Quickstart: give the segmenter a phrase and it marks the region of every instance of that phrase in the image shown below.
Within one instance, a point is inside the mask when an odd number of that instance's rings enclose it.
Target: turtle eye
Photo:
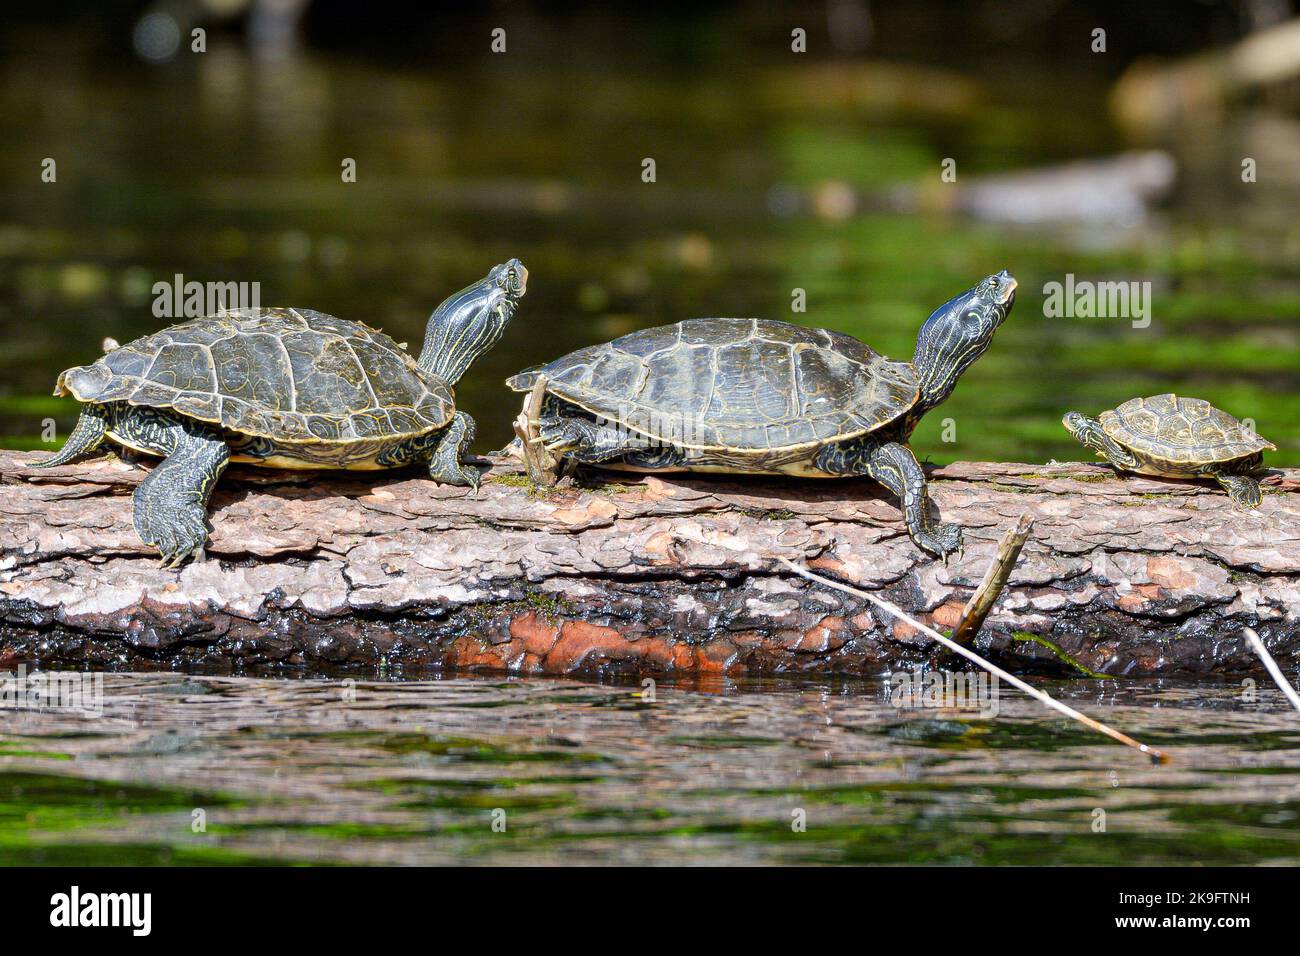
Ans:
[[[513,293],[521,291],[524,283],[524,271],[520,266],[512,265],[506,266],[504,286],[506,290]]]

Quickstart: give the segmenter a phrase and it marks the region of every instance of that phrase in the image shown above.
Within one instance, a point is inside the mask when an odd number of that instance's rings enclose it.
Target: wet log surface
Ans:
[[[22,466],[31,453],[0,452],[0,665],[20,660],[112,666],[191,665],[212,668],[342,665],[497,669],[519,673],[874,673],[937,659],[927,639],[852,597],[801,579],[771,559],[780,555],[886,598],[942,628],[952,627],[1007,531],[1025,511],[1035,518],[1033,535],[975,647],[1020,670],[1136,676],[1227,674],[1259,670],[1240,628],[1254,626],[1284,667],[1300,664],[1300,471],[1272,471],[1258,512],[1239,512],[1215,485],[1116,476],[1101,466],[959,463],[931,471],[932,494],[944,517],[966,527],[966,554],[946,567],[920,553],[905,535],[898,508],[869,481],[813,481],[587,474],[579,486],[530,495],[513,463],[497,462],[478,494],[434,484],[414,473],[295,473],[229,468],[213,497],[208,560],[166,572],[132,531],[130,494],[148,468],[107,457],[44,472]]]

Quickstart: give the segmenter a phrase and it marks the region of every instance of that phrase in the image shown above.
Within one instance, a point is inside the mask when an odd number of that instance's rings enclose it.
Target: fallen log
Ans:
[[[516,464],[497,460],[478,494],[435,484],[415,473],[293,473],[231,467],[213,496],[209,560],[165,572],[132,531],[129,495],[148,468],[107,457],[40,473],[23,467],[27,453],[0,452],[0,665],[21,660],[124,667],[318,665],[473,668],[528,673],[620,672],[681,674],[874,673],[926,663],[937,652],[929,639],[851,595],[804,580],[774,559],[782,557],[884,598],[938,628],[954,627],[1003,539],[1023,513],[1034,519],[1034,534],[974,645],[1011,669],[1132,676],[1228,674],[1259,669],[1242,627],[1253,627],[1284,667],[1300,664],[1300,471],[1274,471],[1258,513],[1239,512],[1215,485],[1117,476],[1102,466],[960,463],[932,470],[932,493],[945,518],[966,527],[966,554],[945,566],[920,553],[906,536],[896,505],[872,482],[617,476],[592,471],[580,486],[531,493]]]

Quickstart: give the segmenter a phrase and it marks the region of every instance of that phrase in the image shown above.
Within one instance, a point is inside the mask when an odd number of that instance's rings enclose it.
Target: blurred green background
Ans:
[[[504,445],[518,403],[501,382],[518,369],[637,328],[703,315],[761,316],[841,329],[896,357],[910,357],[916,327],[937,304],[1003,266],[1021,281],[1016,311],[948,404],[922,424],[914,445],[929,460],[1086,458],[1058,423],[1067,408],[1095,412],[1131,397],[1171,390],[1208,399],[1257,425],[1280,449],[1270,463],[1300,465],[1300,127],[1294,81],[1230,91],[1214,108],[1159,122],[1118,122],[1116,85],[1144,62],[1172,63],[1273,27],[1292,12],[1288,3],[1097,3],[795,3],[669,4],[617,13],[599,4],[461,6],[211,2],[7,6],[0,84],[0,446],[55,447],[76,417],[72,400],[48,397],[58,371],[94,360],[106,335],[123,342],[169,323],[152,314],[155,281],[260,282],[261,304],[309,307],[381,327],[417,351],[427,316],[442,298],[514,255],[531,269],[529,291],[505,340],[474,367],[459,389],[460,403],[480,421],[479,451]],[[1044,284],[1076,280],[1151,282],[1151,326],[1135,329],[1129,319],[1046,317]],[[1105,159],[1137,149],[1168,164],[1172,180],[1125,204],[1132,176]],[[1257,182],[1242,182],[1242,158],[1257,161]],[[57,183],[41,182],[44,158],[56,159]],[[58,441],[41,442],[44,419],[58,421]],[[506,29],[506,52],[491,52],[493,28]],[[791,51],[793,29],[806,30],[807,53]],[[357,182],[342,182],[343,159],[356,160]],[[205,30],[206,51],[190,52],[194,28]],[[806,312],[791,312],[794,289],[806,290]],[[1106,29],[1107,52],[1093,52],[1095,28]],[[654,158],[656,182],[642,181],[643,159]],[[955,442],[940,440],[944,418],[955,422]],[[955,161],[956,182],[943,182],[944,159]]]

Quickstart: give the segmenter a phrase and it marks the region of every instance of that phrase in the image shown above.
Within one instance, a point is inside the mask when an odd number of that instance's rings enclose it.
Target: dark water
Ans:
[[[455,679],[390,683],[117,674],[106,677],[103,716],[92,718],[33,711],[10,714],[0,735],[0,863],[636,863],[1251,864],[1300,862],[1300,722],[1272,689],[1246,704],[1237,686],[1185,687],[1080,681],[1053,686],[1059,697],[1169,753],[1174,762],[1160,767],[1004,689],[994,718],[949,710],[900,710],[881,683],[660,685],[650,703],[638,688],[563,681]]]
[[[868,201],[859,215],[837,218],[835,197],[846,187],[878,200],[897,186],[935,188],[942,158],[956,158],[959,184],[980,176],[1130,148],[1107,119],[1106,83],[1081,64],[1030,63],[994,72],[912,74],[850,62],[799,69],[734,50],[699,61],[620,66],[613,54],[504,58],[473,66],[384,64],[313,53],[267,64],[228,44],[162,67],[27,43],[12,50],[0,79],[0,107],[8,122],[0,162],[11,174],[0,188],[0,442],[42,448],[41,422],[51,416],[64,436],[76,413],[71,402],[47,397],[58,370],[95,359],[106,335],[123,342],[167,324],[150,311],[157,281],[260,282],[261,303],[309,307],[378,325],[418,349],[427,315],[441,299],[511,255],[531,267],[530,290],[508,335],[463,381],[459,401],[479,419],[482,451],[502,445],[518,403],[501,382],[520,368],[636,328],[710,314],[768,316],[843,329],[898,357],[910,356],[915,329],[933,307],[988,273],[1009,266],[1022,282],[1014,316],[942,412],[923,423],[915,444],[931,460],[1079,458],[1059,419],[1070,407],[1096,412],[1138,394],[1174,390],[1207,398],[1246,418],[1279,446],[1275,464],[1300,464],[1300,178],[1292,161],[1300,124],[1290,115],[1245,112],[1212,135],[1171,136],[1181,178],[1171,201],[1134,227],[1011,227],[940,214],[893,214]],[[1152,282],[1152,326],[1135,330],[1127,319],[1045,318],[1042,287],[1066,275]],[[1249,186],[1239,181],[1240,155],[1255,155],[1268,173]],[[39,161],[57,159],[58,183],[41,183]],[[894,98],[872,99],[883,85],[878,68],[899,88]],[[657,182],[640,181],[645,156],[657,163]],[[344,158],[357,161],[356,183],[339,178]],[[806,290],[807,312],[791,312],[793,289]],[[943,416],[957,427],[940,441]]]

